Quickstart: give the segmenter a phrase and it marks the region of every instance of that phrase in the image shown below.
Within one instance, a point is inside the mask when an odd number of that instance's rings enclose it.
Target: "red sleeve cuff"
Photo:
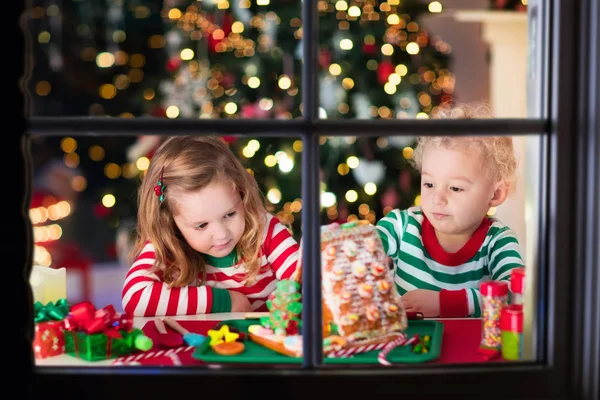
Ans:
[[[450,290],[442,289],[439,296],[440,306],[440,317],[463,317],[468,316],[468,303],[466,289],[456,290]]]

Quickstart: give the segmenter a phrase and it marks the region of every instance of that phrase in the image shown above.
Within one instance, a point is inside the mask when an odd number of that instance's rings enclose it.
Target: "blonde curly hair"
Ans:
[[[445,148],[457,150],[469,154],[478,154],[483,167],[488,173],[490,178],[495,182],[503,181],[509,193],[516,189],[518,163],[514,153],[513,140],[511,136],[430,136],[428,137],[418,137],[411,163],[417,170],[421,171],[423,155],[426,148],[441,146]],[[461,104],[453,107],[439,107],[433,117],[435,119],[462,119],[491,118],[491,113],[489,108],[486,104],[476,105]]]

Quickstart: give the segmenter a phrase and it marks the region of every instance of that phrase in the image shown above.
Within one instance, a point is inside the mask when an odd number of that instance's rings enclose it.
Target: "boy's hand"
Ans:
[[[231,312],[248,312],[252,311],[250,303],[247,297],[243,294],[237,291],[229,290],[231,298]]]
[[[406,312],[422,312],[424,317],[438,317],[440,313],[440,309],[439,292],[431,290],[417,289],[408,292],[402,295],[402,304]]]

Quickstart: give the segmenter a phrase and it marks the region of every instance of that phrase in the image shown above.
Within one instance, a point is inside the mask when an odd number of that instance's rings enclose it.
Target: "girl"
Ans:
[[[135,260],[127,274],[122,293],[123,310],[135,316],[175,315],[226,312],[267,311],[265,301],[279,280],[290,278],[295,270],[299,254],[298,245],[284,226],[266,211],[257,183],[241,164],[224,141],[217,137],[195,136],[170,137],[157,149],[138,193],[138,205],[137,240],[132,250]]]

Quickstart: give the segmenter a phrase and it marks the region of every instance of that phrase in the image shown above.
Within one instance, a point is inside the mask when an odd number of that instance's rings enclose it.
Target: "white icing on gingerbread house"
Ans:
[[[335,223],[323,226],[321,232],[323,303],[324,324],[328,325],[328,335],[340,336],[350,343],[381,339],[404,331],[407,326],[407,318],[398,293],[394,285],[392,272],[388,267],[388,259],[383,250],[382,244],[375,227],[365,220],[341,225]]]

